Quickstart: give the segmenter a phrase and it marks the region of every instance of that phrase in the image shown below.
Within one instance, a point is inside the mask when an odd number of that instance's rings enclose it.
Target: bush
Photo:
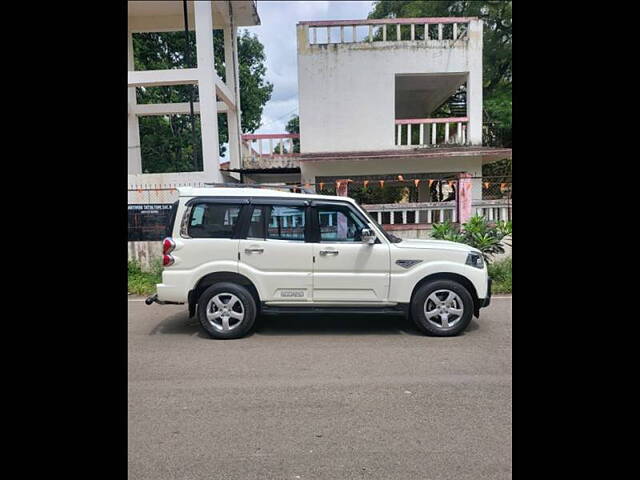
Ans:
[[[489,275],[492,279],[492,293],[512,293],[512,260],[510,256],[504,259],[497,261],[493,264],[488,265],[488,269]]]
[[[493,255],[504,253],[504,244],[511,246],[511,244],[503,240],[512,233],[512,221],[500,221],[496,223],[490,223],[482,216],[474,216],[466,223],[462,225],[462,231],[458,226],[447,221],[443,223],[433,225],[431,235],[435,239],[452,241],[469,245],[481,251],[486,262],[489,264]]]
[[[156,284],[161,282],[162,266],[160,260],[152,261],[151,270],[148,272],[143,271],[139,262],[130,260],[128,262],[128,292],[133,294],[142,295],[146,295],[154,293],[156,289]]]

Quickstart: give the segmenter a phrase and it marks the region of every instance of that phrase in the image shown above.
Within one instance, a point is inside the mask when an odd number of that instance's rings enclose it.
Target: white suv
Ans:
[[[359,312],[408,314],[423,332],[437,336],[453,336],[464,330],[475,313],[490,303],[491,283],[481,252],[464,244],[444,241],[401,239],[383,230],[372,217],[353,200],[347,197],[289,193],[255,188],[179,188],[179,200],[174,205],[169,237],[163,241],[164,250],[162,283],[157,285],[157,293],[146,300],[147,304],[188,304],[191,317],[197,313],[201,325],[213,338],[226,339],[242,337],[251,329],[258,314],[329,312],[345,314]]]

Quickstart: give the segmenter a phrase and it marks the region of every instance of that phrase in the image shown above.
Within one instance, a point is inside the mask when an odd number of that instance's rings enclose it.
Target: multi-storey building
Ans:
[[[446,218],[456,220],[454,204],[425,206],[433,201],[432,184],[447,179],[445,188],[462,175],[470,178],[472,198],[479,210],[497,218],[507,217],[507,213],[502,205],[482,204],[482,164],[511,157],[511,149],[483,146],[483,106],[482,91],[483,59],[482,21],[477,18],[406,18],[333,21],[302,21],[297,24],[300,143],[300,154],[292,154],[286,143],[292,141],[292,135],[245,136],[245,143],[252,142],[251,148],[246,147],[243,164],[246,173],[260,174],[259,181],[289,180],[300,170],[299,182],[308,188],[318,190],[327,185],[352,186],[403,181],[414,189],[412,206],[369,206],[384,223],[427,224]],[[450,113],[444,116],[440,107],[447,103]]]

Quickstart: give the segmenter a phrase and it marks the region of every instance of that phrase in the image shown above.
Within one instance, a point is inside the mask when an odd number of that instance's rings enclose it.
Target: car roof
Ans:
[[[265,188],[215,187],[206,187],[202,188],[192,187],[178,187],[179,197],[209,197],[222,196],[229,197],[233,196],[244,197],[273,197],[289,199],[312,200],[334,200],[355,202],[352,198],[345,196],[339,196],[299,193],[285,192],[274,189]]]

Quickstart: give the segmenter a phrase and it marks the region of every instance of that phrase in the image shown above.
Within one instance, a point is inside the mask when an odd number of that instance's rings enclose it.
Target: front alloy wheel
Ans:
[[[429,295],[424,303],[424,311],[427,321],[437,328],[444,329],[454,328],[463,317],[464,310],[464,306],[459,296],[454,291],[443,289],[435,291]]]
[[[473,298],[467,289],[461,284],[453,280],[434,280],[421,285],[413,296],[411,306],[411,316],[417,326],[428,335],[439,336],[455,336],[464,330],[470,322],[473,315]]]

